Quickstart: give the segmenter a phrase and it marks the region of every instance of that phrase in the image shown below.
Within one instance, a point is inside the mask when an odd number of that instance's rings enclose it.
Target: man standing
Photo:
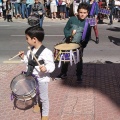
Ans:
[[[112,25],[113,23],[113,14],[114,10],[115,2],[114,0],[109,0],[109,5],[108,3],[109,7],[110,11],[111,9],[110,17],[109,15],[110,23],[107,25]]]

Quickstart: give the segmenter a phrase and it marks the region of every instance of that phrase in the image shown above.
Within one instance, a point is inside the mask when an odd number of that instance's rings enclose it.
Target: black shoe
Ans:
[[[120,22],[120,20],[117,21]]]
[[[67,74],[60,73],[55,79],[57,80],[62,79],[66,79],[67,78]]]
[[[77,83],[82,83],[82,76],[77,76]]]
[[[97,36],[96,38],[96,44],[100,43],[99,42],[99,38]]]

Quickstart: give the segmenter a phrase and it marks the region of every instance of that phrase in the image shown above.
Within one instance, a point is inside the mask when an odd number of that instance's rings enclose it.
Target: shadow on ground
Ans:
[[[75,69],[76,69],[75,65],[71,66],[69,66],[68,74],[68,78],[65,80],[61,80],[61,84],[67,86],[74,88],[91,88],[95,89],[101,93],[105,95],[109,98],[110,98],[112,102],[116,104],[116,106],[120,107],[120,73],[119,75],[120,68],[120,64],[115,64],[109,61],[105,61],[107,62],[104,64],[85,63],[83,66],[83,80],[82,84],[80,84],[76,83],[76,76]],[[51,75],[52,78],[54,78],[60,73],[60,69],[57,66],[57,62],[56,65],[56,69]]]
[[[120,46],[120,38],[112,37],[113,36],[108,36],[108,37],[111,43],[112,41],[115,45]]]
[[[120,28],[118,27],[114,27],[106,29],[112,31],[116,32],[120,32]]]

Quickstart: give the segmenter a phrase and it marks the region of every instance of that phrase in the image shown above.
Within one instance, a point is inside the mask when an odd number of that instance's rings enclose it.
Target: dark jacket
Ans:
[[[6,2],[6,10],[11,10],[12,8],[12,7],[11,3]]]
[[[108,5],[110,9],[113,9],[115,5],[115,1],[113,0],[109,1],[109,4]]]
[[[34,13],[42,12],[42,14],[45,14],[45,10],[44,5],[39,2],[38,4],[34,3],[32,6],[32,13],[33,13],[36,12]]]
[[[76,16],[74,16],[70,18],[67,23],[64,29],[64,34],[66,38],[70,36],[71,36],[71,34],[73,30],[76,30],[76,33],[73,38],[72,42],[75,42],[79,44],[82,40],[82,35],[84,28],[85,24],[85,20],[81,20],[83,21],[79,20]],[[90,38],[91,29],[89,24],[87,31],[86,38],[85,36],[85,41],[88,42]]]

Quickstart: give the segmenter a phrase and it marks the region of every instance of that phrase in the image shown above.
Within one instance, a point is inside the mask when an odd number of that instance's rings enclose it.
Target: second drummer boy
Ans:
[[[90,38],[91,29],[89,24],[86,31],[86,35],[85,40],[82,40],[82,34],[85,27],[85,20],[86,22],[85,18],[88,16],[89,8],[89,7],[87,3],[81,3],[80,5],[79,3],[78,10],[78,15],[76,16],[71,17],[68,21],[64,29],[64,33],[66,40],[66,42],[71,42],[69,41],[74,42],[80,44],[81,44],[83,50],[85,48]],[[82,55],[80,58],[80,63],[79,61],[76,65],[76,70],[77,82],[81,83],[82,81],[82,72],[83,66]],[[61,69],[61,73],[54,79],[63,79],[67,78],[67,74],[68,68],[69,63],[67,61],[66,63],[62,63]],[[72,31],[73,31],[76,30],[76,34],[71,38],[71,35]]]

